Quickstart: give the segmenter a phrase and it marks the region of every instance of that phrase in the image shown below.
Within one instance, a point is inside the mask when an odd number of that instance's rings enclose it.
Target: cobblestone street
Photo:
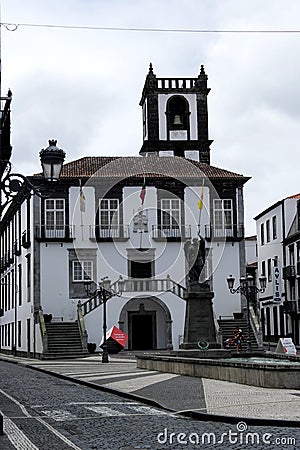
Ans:
[[[182,417],[170,412],[111,394],[99,391],[87,386],[81,386],[69,381],[58,379],[50,375],[44,374],[23,366],[0,361],[0,401],[6,435],[0,438],[0,450],[21,449],[79,449],[120,450],[145,449],[193,449],[197,448],[230,449],[299,449],[300,435],[300,428],[249,426],[245,423],[231,424],[198,421]]]

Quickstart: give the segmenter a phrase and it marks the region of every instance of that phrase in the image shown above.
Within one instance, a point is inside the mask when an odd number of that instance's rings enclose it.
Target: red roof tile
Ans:
[[[166,177],[167,176],[179,179],[196,178],[203,175],[209,178],[218,179],[228,179],[240,181],[244,183],[251,178],[233,172],[180,157],[160,157],[156,156],[142,157],[86,157],[64,164],[61,177],[90,177],[94,175],[101,177],[126,178],[132,176]]]

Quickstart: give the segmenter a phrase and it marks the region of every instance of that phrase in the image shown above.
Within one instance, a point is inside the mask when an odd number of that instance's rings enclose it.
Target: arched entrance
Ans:
[[[147,297],[137,297],[133,298],[127,302],[120,313],[119,326],[121,330],[128,334],[128,344],[127,346],[129,350],[143,350],[168,349],[172,348],[172,322],[170,312],[167,306],[161,300],[156,297],[149,296]]]

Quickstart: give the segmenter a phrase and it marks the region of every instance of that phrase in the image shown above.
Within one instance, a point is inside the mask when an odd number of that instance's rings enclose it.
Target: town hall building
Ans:
[[[101,340],[104,308],[93,294],[104,279],[109,281],[109,290],[114,294],[107,300],[105,314],[108,328],[116,326],[128,335],[126,350],[178,349],[183,341],[186,306],[187,275],[189,271],[185,248],[198,238],[205,241],[205,261],[199,282],[208,283],[214,294],[213,301],[216,330],[219,316],[230,316],[245,309],[244,300],[228,291],[226,279],[230,273],[237,278],[245,274],[243,187],[249,177],[210,165],[211,141],[208,134],[207,98],[210,90],[207,86],[207,77],[203,65],[196,78],[158,78],[150,65],[141,96],[143,140],[139,155],[126,157],[88,156],[64,164],[60,179],[46,196],[18,194],[3,213],[1,224],[1,266],[0,345],[3,352],[42,357],[76,356],[85,351],[87,342],[99,344]],[[40,174],[29,177],[34,186],[46,183]],[[56,151],[58,142],[51,140],[48,149]]]

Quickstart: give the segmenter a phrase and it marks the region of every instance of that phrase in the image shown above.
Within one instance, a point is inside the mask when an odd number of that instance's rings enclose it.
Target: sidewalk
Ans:
[[[102,364],[100,354],[95,354],[85,358],[58,360],[37,360],[4,355],[0,354],[0,360],[23,364],[34,369],[72,380],[83,384],[96,386],[101,389],[135,398],[150,404],[155,404],[176,412],[196,409],[201,419],[203,414],[207,414],[209,420],[213,420],[212,414],[220,421],[224,415],[224,421],[230,421],[230,417],[257,421],[270,422],[270,420],[287,421],[296,421],[300,424],[300,390],[262,388],[223,381],[150,371],[136,368],[136,361],[133,354],[122,353],[118,355],[111,355],[109,364]]]

